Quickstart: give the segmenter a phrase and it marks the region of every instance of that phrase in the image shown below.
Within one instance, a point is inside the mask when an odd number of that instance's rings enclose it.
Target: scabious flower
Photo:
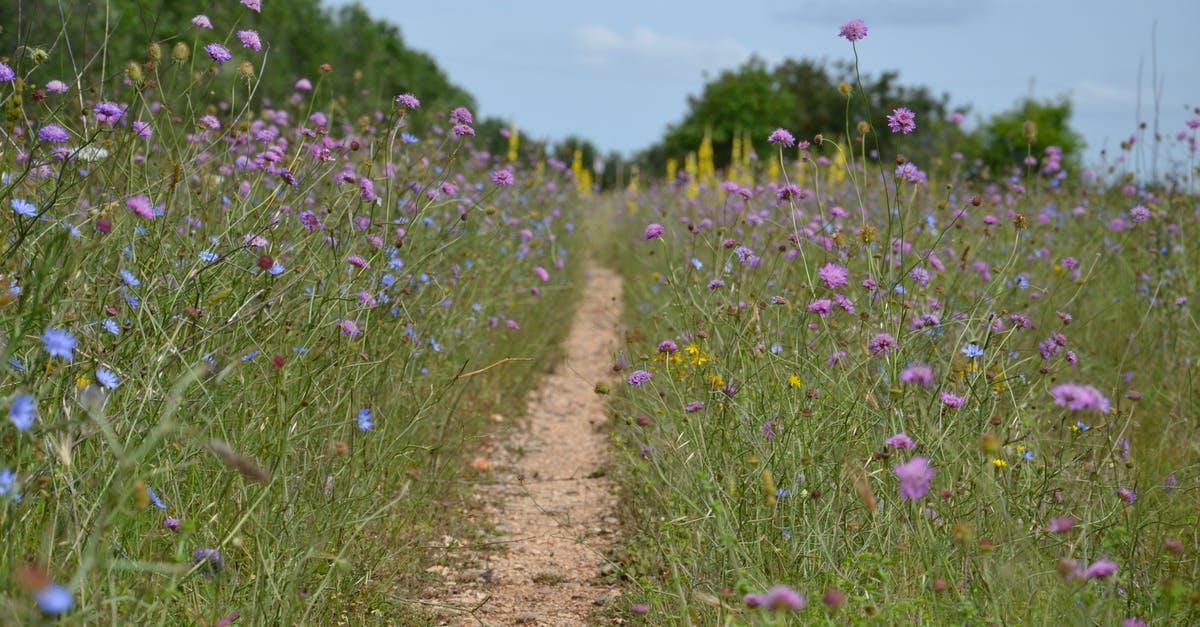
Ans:
[[[906,433],[898,433],[885,440],[885,446],[892,448],[898,448],[910,449],[916,447],[914,442]]]
[[[261,13],[261,0],[241,0],[241,4],[245,6],[251,10],[257,13]]]
[[[550,274],[544,267],[538,266],[533,269],[533,273],[540,279],[544,282],[548,282],[550,279]]]
[[[173,517],[166,517],[163,522],[163,527],[173,532],[178,533],[180,530],[182,522],[180,519]]]
[[[133,122],[132,127],[133,131],[140,137],[144,139],[148,139],[152,136],[153,132],[152,126],[146,121],[139,120]]]
[[[644,370],[636,370],[627,377],[627,384],[635,386],[639,386],[648,381],[653,377],[653,374]]]
[[[68,85],[62,81],[57,79],[49,80],[44,87],[45,91],[49,93],[66,93],[69,89]]]
[[[768,142],[782,144],[783,147],[792,147],[795,143],[795,138],[790,132],[782,128],[778,128],[770,134],[768,138]]]
[[[1070,517],[1060,517],[1058,518],[1051,518],[1047,530],[1051,533],[1064,533],[1071,530],[1074,525],[1074,520]]]
[[[1139,223],[1151,218],[1151,213],[1149,209],[1142,205],[1137,205],[1130,210],[1130,215],[1134,223]]]
[[[661,224],[651,223],[645,228],[644,235],[644,240],[647,241],[660,238],[666,230]]]
[[[1117,491],[1118,496],[1127,504],[1132,504],[1137,498],[1136,492],[1131,489],[1124,487],[1119,487]]]
[[[198,14],[192,18],[191,23],[196,26],[205,29],[212,30],[213,26],[209,18],[203,14]]]
[[[917,364],[908,367],[901,372],[899,377],[902,382],[919,384],[927,387],[933,384],[933,378],[932,369],[929,365]]]
[[[839,35],[851,42],[853,42],[864,39],[867,36],[868,28],[862,20],[858,19],[852,19],[844,24],[839,31]]]
[[[117,104],[112,102],[105,101],[99,103],[94,106],[93,111],[96,117],[99,122],[114,125],[120,120],[124,113],[121,107]]]
[[[769,610],[780,611],[784,610],[797,611],[803,609],[806,604],[804,597],[788,586],[780,584],[774,586],[765,592],[762,598],[762,606]]]
[[[44,345],[44,348],[51,357],[57,357],[65,359],[69,361],[73,360],[73,351],[76,346],[77,341],[74,335],[64,329],[57,329],[48,327],[40,338]]]
[[[13,81],[16,77],[15,71],[8,65],[6,63],[0,62],[0,82],[8,82]]]
[[[818,270],[818,276],[828,288],[835,289],[848,283],[848,270],[843,266],[832,263],[827,263]]]
[[[261,51],[262,47],[261,39],[258,33],[253,30],[240,30],[237,32],[237,36],[244,48],[248,48],[257,52]]]
[[[897,133],[908,134],[915,129],[915,114],[907,108],[900,107],[893,110],[892,114],[887,116],[888,124],[893,133]]]
[[[449,118],[452,123],[463,124],[473,124],[473,117],[469,110],[465,107],[460,106],[451,111],[449,115]]]
[[[902,500],[916,500],[925,495],[929,488],[934,472],[927,458],[918,456],[913,458],[909,462],[894,467],[894,471],[900,482],[900,494]]]
[[[942,391],[940,394],[941,401],[948,407],[955,408],[962,407],[965,403],[965,398],[948,391]]]
[[[139,195],[129,198],[126,202],[127,206],[132,212],[141,217],[148,220],[153,219],[154,212],[149,199],[144,195]]]
[[[515,182],[514,176],[511,170],[505,168],[496,170],[491,173],[491,179],[494,184],[500,187],[512,186]]]
[[[395,97],[395,102],[404,106],[410,109],[416,109],[420,107],[420,101],[413,95],[409,93],[402,94]]]
[[[672,340],[665,340],[660,342],[657,348],[658,351],[664,353],[668,354],[672,354],[678,351],[678,347],[677,343]]]
[[[227,48],[216,42],[205,45],[204,48],[205,52],[218,64],[224,64],[232,59],[232,54]]]
[[[693,401],[685,404],[684,411],[687,413],[693,413],[701,410],[705,407],[705,403],[702,401]]]
[[[343,333],[351,337],[355,337],[360,334],[361,330],[355,321],[347,319],[341,319],[336,321]]]
[[[36,416],[36,401],[32,395],[28,394],[22,394],[15,397],[10,405],[9,418],[13,425],[20,431],[26,431],[32,426]]]
[[[368,408],[361,408],[357,415],[357,421],[359,429],[365,432],[369,431],[373,428],[374,424],[372,417],[372,411]]]
[[[44,142],[63,143],[69,141],[69,136],[66,130],[61,126],[53,124],[42,126],[38,131],[38,139]]]
[[[1065,383],[1057,386],[1051,390],[1055,405],[1065,406],[1072,411],[1086,410],[1090,409],[1104,413],[1109,413],[1111,406],[1110,401],[1106,398],[1094,386],[1071,383]]]
[[[193,562],[198,566],[197,570],[204,576],[214,576],[222,571],[223,565],[221,555],[218,550],[210,548],[197,549],[193,554]]]
[[[868,350],[872,356],[889,353],[897,348],[898,345],[894,337],[886,333],[880,333],[873,338],[868,344]]]
[[[471,125],[459,123],[460,124],[455,124],[452,130],[456,137],[471,136],[475,136],[475,131]]]
[[[1075,576],[1079,578],[1092,579],[1108,577],[1115,573],[1119,565],[1116,562],[1102,559],[1095,562],[1084,569],[1077,572]]]

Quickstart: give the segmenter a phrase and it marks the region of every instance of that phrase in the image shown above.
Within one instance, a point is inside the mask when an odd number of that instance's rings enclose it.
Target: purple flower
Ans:
[[[20,431],[26,431],[31,428],[36,418],[36,401],[32,395],[28,394],[22,394],[15,397],[10,405],[9,418],[13,425]]]
[[[864,39],[867,36],[868,28],[862,20],[858,19],[852,19],[844,24],[839,31],[839,35],[851,42],[853,42]]]
[[[341,319],[336,322],[343,332],[345,334],[351,337],[355,337],[360,334],[361,330],[355,321],[347,319]]]
[[[373,428],[374,424],[371,410],[368,408],[361,408],[357,415],[357,422],[360,429],[365,432],[369,431]]]
[[[804,608],[806,604],[804,599],[801,595],[791,588],[785,585],[780,584],[772,587],[762,596],[762,605],[766,608],[772,610],[786,610],[797,611]]]
[[[1127,487],[1119,487],[1117,491],[1118,496],[1127,504],[1132,504],[1137,498],[1137,493]]]
[[[197,570],[203,575],[208,576],[213,576],[221,572],[223,566],[220,552],[218,550],[209,548],[202,548],[197,550],[193,554],[193,562],[198,566]]]
[[[648,381],[653,377],[653,374],[644,370],[636,370],[627,377],[627,384],[635,386],[639,386]]]
[[[249,48],[257,52],[261,51],[262,47],[262,43],[259,34],[253,30],[241,30],[237,32],[237,37],[245,48]]]
[[[902,500],[915,500],[920,498],[928,491],[934,472],[927,458],[918,456],[906,463],[894,467],[894,471],[900,482],[900,494]]]
[[[503,169],[496,170],[491,173],[491,179],[494,184],[500,187],[512,186],[516,180],[511,170],[505,168]]]
[[[38,131],[37,135],[39,140],[45,142],[63,143],[69,141],[69,136],[66,130],[62,126],[51,124],[41,127]]]
[[[74,604],[72,594],[68,588],[56,583],[49,583],[34,593],[35,600],[41,610],[47,614],[62,614],[72,609]]]
[[[1064,406],[1073,411],[1086,410],[1090,409],[1104,413],[1108,413],[1111,407],[1110,402],[1093,386],[1070,383],[1065,383],[1057,386],[1051,390],[1055,405]]]
[[[678,347],[677,343],[671,340],[665,340],[660,342],[657,348],[658,352],[666,353],[667,354],[671,354],[677,351]]]
[[[15,71],[8,65],[6,63],[0,62],[0,82],[8,82],[13,81],[16,77]]]
[[[1133,222],[1137,223],[1145,221],[1151,217],[1151,213],[1149,209],[1141,205],[1137,205],[1130,210],[1130,214]]]
[[[885,446],[892,448],[898,448],[911,449],[915,447],[914,441],[905,433],[898,433],[885,440]]]
[[[62,81],[57,79],[55,79],[47,82],[44,88],[47,93],[66,93],[69,89],[68,85]]]
[[[757,594],[749,593],[743,597],[743,601],[747,607],[754,608],[761,606],[763,603],[763,597]]]
[[[173,517],[166,517],[163,522],[163,527],[173,532],[179,533],[181,525],[181,520],[177,518]]]
[[[770,134],[768,138],[768,143],[777,143],[782,144],[783,147],[792,147],[795,143],[795,138],[790,132],[782,128],[778,128]]]
[[[827,263],[818,270],[818,276],[828,288],[835,289],[848,283],[848,269],[837,264]]]
[[[880,333],[873,338],[868,344],[868,350],[872,356],[889,353],[899,347],[894,337],[886,333]]]
[[[830,299],[826,299],[822,298],[812,302],[806,306],[807,309],[822,316],[826,316],[832,311],[833,303]]]
[[[965,403],[965,398],[948,391],[942,391],[940,395],[941,401],[948,407],[955,408],[962,407]]]
[[[196,26],[205,29],[212,30],[213,26],[209,18],[203,14],[198,14],[192,18],[191,23]]]
[[[153,131],[151,125],[147,122],[139,120],[132,123],[132,127],[134,132],[143,139],[149,139],[152,135]]]
[[[241,0],[241,4],[242,4],[251,10],[257,13],[261,13],[261,0]]]
[[[538,266],[533,269],[534,274],[540,279],[544,282],[548,282],[550,279],[550,274],[544,267]]]
[[[96,117],[99,122],[114,125],[120,120],[124,113],[120,106],[112,102],[105,101],[97,104],[93,110]]]
[[[148,220],[154,218],[154,211],[148,198],[143,194],[127,199],[126,203],[129,209],[136,214],[141,217]]]
[[[933,384],[933,378],[932,369],[929,365],[917,364],[908,367],[901,372],[899,377],[902,382],[919,384],[927,387]]]
[[[232,59],[232,55],[228,49],[219,43],[210,43],[203,47],[205,51],[216,63],[221,64],[226,63]]]
[[[1076,573],[1075,577],[1091,579],[1108,577],[1115,573],[1119,565],[1115,562],[1107,560],[1098,560],[1084,569]]]
[[[465,107],[457,107],[449,113],[449,118],[452,123],[463,124],[473,124],[473,117],[469,110]]]
[[[460,123],[453,126],[453,132],[456,137],[471,136],[475,136],[475,131],[470,125]]]
[[[888,124],[893,133],[900,133],[907,134],[911,132],[915,129],[915,114],[910,110],[904,107],[895,108],[892,114],[887,116]]]
[[[407,93],[396,96],[395,101],[396,102],[410,109],[416,109],[420,107],[420,102],[414,95]]]
[[[685,404],[684,411],[687,413],[693,413],[702,410],[705,406],[704,401],[693,401]]]
[[[1047,530],[1051,533],[1064,533],[1071,530],[1074,525],[1074,520],[1070,517],[1061,517],[1059,518],[1051,518]]]
[[[666,230],[661,224],[651,223],[645,228],[644,235],[644,240],[647,241],[660,238]]]

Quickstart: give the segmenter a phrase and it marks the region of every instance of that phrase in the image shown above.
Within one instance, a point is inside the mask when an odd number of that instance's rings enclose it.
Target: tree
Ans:
[[[994,115],[977,130],[971,140],[979,148],[977,153],[994,176],[1005,176],[1014,169],[1024,170],[1023,161],[1029,155],[1039,160],[1038,170],[1043,167],[1047,147],[1056,146],[1062,151],[1062,166],[1069,171],[1077,171],[1081,152],[1085,146],[1082,136],[1069,126],[1072,109],[1070,99],[1062,98],[1057,100],[1038,101],[1033,99],[1024,99],[1008,110]]]

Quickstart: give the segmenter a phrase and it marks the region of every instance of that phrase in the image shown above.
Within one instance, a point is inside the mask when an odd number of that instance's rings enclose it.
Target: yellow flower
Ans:
[[[1080,430],[1079,426],[1076,424],[1072,424],[1069,426],[1069,430],[1073,432],[1079,432]]]
[[[724,387],[725,383],[723,379],[720,375],[715,374],[708,377],[708,378],[713,387],[719,388]]]
[[[90,384],[91,382],[87,375],[82,373],[77,373],[75,376],[75,382],[78,388],[83,388]]]
[[[802,381],[797,375],[793,374],[789,376],[788,381],[789,386],[798,388],[802,386]]]
[[[992,460],[992,464],[997,468],[1003,468],[1009,465],[1005,460],[998,458]]]

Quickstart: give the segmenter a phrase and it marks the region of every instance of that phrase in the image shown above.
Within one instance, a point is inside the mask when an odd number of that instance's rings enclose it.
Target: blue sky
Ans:
[[[1141,68],[1141,120],[1154,121],[1152,57],[1156,47],[1160,129],[1172,137],[1200,103],[1200,0],[1088,1],[1022,0],[689,0],[616,0],[577,2],[570,0],[457,0],[448,3],[362,0],[372,15],[398,24],[409,46],[431,53],[450,78],[476,95],[481,114],[510,118],[536,135],[555,139],[577,133],[605,149],[629,153],[649,145],[686,112],[686,95],[698,93],[708,75],[736,66],[755,53],[771,62],[785,58],[846,59],[853,55],[849,44],[836,36],[841,23],[856,17],[868,23],[869,36],[858,44],[863,72],[899,71],[902,84],[922,85],[950,94],[952,102],[972,105],[969,120],[1009,108],[1022,96],[1069,96],[1075,104],[1074,126],[1087,137],[1089,162],[1098,159],[1101,147],[1117,153],[1117,145],[1134,131],[1138,119],[1138,76]]]

